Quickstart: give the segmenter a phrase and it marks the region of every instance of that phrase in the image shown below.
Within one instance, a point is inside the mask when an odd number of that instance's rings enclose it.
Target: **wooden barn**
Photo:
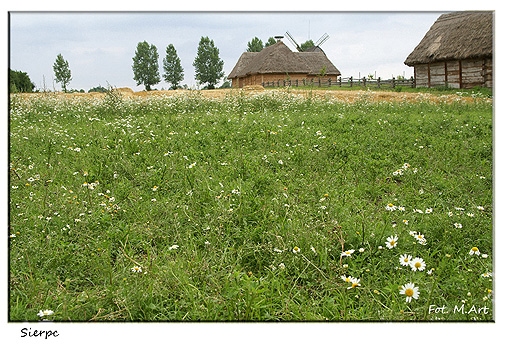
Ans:
[[[426,34],[422,40],[404,62],[406,65],[414,67],[414,77],[417,87],[449,87],[454,88],[493,87],[493,12],[487,11],[464,11],[450,13],[441,15]]]
[[[290,49],[280,40],[276,44],[266,47],[259,52],[244,52],[240,57],[235,66],[228,77],[232,82],[233,88],[241,88],[245,86],[256,85],[261,85],[268,82],[277,82],[281,80],[293,79],[310,79],[319,77],[335,79],[341,74],[328,58],[321,48],[315,49],[311,51],[294,52]]]

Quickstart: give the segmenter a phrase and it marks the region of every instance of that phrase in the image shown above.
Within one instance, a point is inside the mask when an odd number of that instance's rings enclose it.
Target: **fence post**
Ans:
[[[411,79],[411,84],[412,88],[415,88],[416,86],[415,80],[414,80],[413,76],[409,79]]]
[[[349,79],[350,86],[352,89],[353,85],[353,79],[352,75]]]
[[[331,85],[331,78],[329,78],[328,80],[329,88]]]
[[[392,77],[392,88],[395,88],[395,77]]]
[[[382,78],[378,77],[377,82],[377,87],[380,88],[381,86],[381,79]]]
[[[366,77],[363,77],[363,86],[366,87]]]
[[[338,78],[339,87],[341,88],[342,82],[342,78],[340,78],[342,77]]]

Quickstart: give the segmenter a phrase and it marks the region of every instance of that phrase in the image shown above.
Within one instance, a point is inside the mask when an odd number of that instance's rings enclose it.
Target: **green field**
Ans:
[[[111,91],[104,98],[12,95],[10,104],[9,255],[9,320],[102,321],[258,320],[405,321],[428,320],[493,321],[493,107],[491,98],[477,94],[469,101],[463,98],[448,102],[441,98],[399,102],[371,100],[371,92],[351,103],[311,94],[296,95],[289,90],[248,95],[231,91],[224,99],[210,99],[197,92],[176,95],[127,98]],[[404,294],[403,285],[413,283],[420,295]],[[400,262],[408,254],[413,266]],[[52,315],[38,315],[40,310],[52,310]]]

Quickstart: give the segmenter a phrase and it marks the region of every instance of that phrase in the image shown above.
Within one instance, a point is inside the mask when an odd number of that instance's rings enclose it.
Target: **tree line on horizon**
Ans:
[[[207,89],[214,89],[225,75],[223,68],[224,62],[219,56],[219,50],[215,45],[213,40],[206,36],[200,39],[197,51],[197,55],[193,63],[195,70],[195,79]],[[143,85],[146,91],[152,90],[152,86],[158,84],[161,80],[159,69],[159,56],[156,45],[149,44],[146,40],[137,44],[133,61],[132,68],[137,85]],[[178,89],[184,77],[184,70],[176,50],[173,44],[169,44],[166,48],[166,55],[163,60],[164,80],[170,84],[170,90]],[[72,79],[72,75],[68,61],[59,53],[53,65],[54,81],[60,84],[63,92],[84,92],[84,90],[66,90]],[[20,92],[34,92],[36,88],[26,72],[9,70],[9,89],[11,93]],[[265,45],[259,37],[254,37],[247,45],[246,52],[258,52],[267,47],[276,43],[275,37],[269,37]],[[91,88],[88,92],[105,92],[108,90],[101,86]],[[226,81],[221,87],[230,87],[230,82]],[[302,44],[313,46],[313,42],[310,40]]]

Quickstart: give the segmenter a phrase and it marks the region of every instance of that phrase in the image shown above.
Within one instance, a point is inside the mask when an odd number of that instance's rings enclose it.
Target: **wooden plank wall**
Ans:
[[[419,64],[414,66],[414,71],[417,87],[439,87],[462,88],[472,88],[477,86],[492,87],[493,73],[492,59],[475,59],[473,60],[463,60],[436,62],[427,64]]]

